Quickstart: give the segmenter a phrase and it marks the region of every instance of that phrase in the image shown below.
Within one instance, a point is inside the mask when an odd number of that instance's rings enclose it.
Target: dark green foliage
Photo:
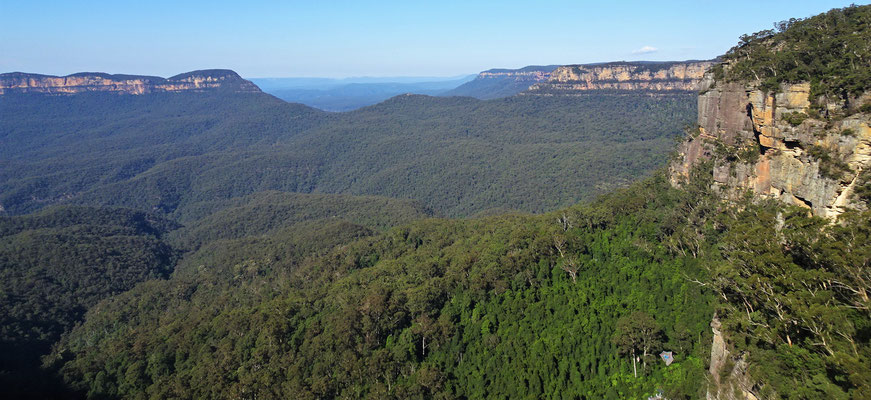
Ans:
[[[616,331],[612,339],[617,346],[621,354],[627,355],[632,359],[633,365],[633,375],[635,375],[635,363],[637,358],[641,358],[642,362],[645,367],[648,361],[656,356],[650,352],[662,348],[661,335],[662,337],[662,329],[654,319],[648,314],[644,312],[638,311],[617,320]]]
[[[727,212],[728,233],[721,244],[723,261],[712,265],[713,287],[726,301],[720,302],[717,312],[730,343],[738,353],[747,352],[752,377],[760,382],[764,393],[775,393],[783,399],[825,398],[864,399],[871,395],[871,336],[868,294],[871,289],[871,241],[871,213],[848,212],[836,225],[819,218],[810,218],[802,209],[786,210],[775,204],[750,205],[741,203]]]
[[[701,287],[686,281],[685,274],[700,276],[699,259],[675,255],[662,243],[675,232],[670,222],[682,220],[685,212],[697,214],[703,192],[674,190],[660,177],[591,204],[541,216],[504,216],[475,220],[425,220],[336,248],[330,251],[295,252],[307,239],[289,237],[281,231],[257,238],[213,242],[184,260],[172,280],[147,283],[90,310],[86,323],[61,343],[52,360],[75,387],[89,392],[91,396],[317,398],[334,397],[403,398],[444,398],[639,397],[663,388],[671,398],[697,398],[703,378],[712,298]],[[668,368],[651,357],[644,375],[633,379],[630,360],[620,356],[611,341],[619,319],[638,310],[649,314],[662,328],[664,345],[655,347],[675,351],[679,360]],[[562,268],[569,258],[578,267],[575,280]]]
[[[713,71],[722,78],[729,80],[760,81],[761,88],[771,91],[778,91],[780,83],[811,82],[812,98],[821,97],[830,102],[858,94],[868,89],[871,82],[871,49],[868,45],[871,40],[871,6],[850,6],[805,19],[792,19],[775,24],[775,30],[767,30],[742,36],[738,45],[731,49],[724,57],[729,66],[725,69],[719,67]]]
[[[794,127],[798,126],[808,118],[807,114],[799,112],[790,112],[782,114],[782,119]]]
[[[50,209],[35,215],[16,217],[0,217],[0,377],[4,393],[49,392],[62,389],[46,384],[50,378],[39,371],[39,357],[49,352],[51,344],[80,321],[86,310],[101,300],[128,290],[140,281],[167,276],[171,271],[176,255],[159,237],[173,224],[144,213],[125,210],[105,210],[77,207]]]
[[[288,271],[264,269],[269,263],[299,259],[373,234],[372,229],[351,223],[347,219],[379,229],[425,217],[426,213],[410,201],[372,197],[268,192],[235,199],[201,204],[196,210],[202,216],[187,227],[166,234],[179,226],[149,213],[120,209],[98,209],[86,207],[51,208],[36,214],[14,217],[0,217],[0,299],[0,340],[0,376],[6,395],[63,396],[68,389],[58,384],[51,385],[51,370],[40,370],[40,357],[98,301],[125,292],[141,281],[168,277],[177,257],[162,238],[203,249],[186,255],[173,274],[186,285],[174,287],[169,296],[189,296],[195,292],[189,280],[230,290],[237,280],[280,275]]]
[[[216,240],[185,257],[170,280],[148,282],[91,308],[85,323],[60,342],[48,364],[60,370],[69,384],[93,397],[216,397],[307,398],[359,397],[378,398],[639,398],[661,389],[669,399],[702,397],[706,361],[711,346],[708,325],[714,304],[734,354],[747,352],[753,378],[759,380],[763,393],[776,393],[783,398],[866,398],[869,388],[868,306],[871,215],[849,212],[835,225],[773,203],[724,205],[710,193],[711,182],[701,166],[676,190],[661,175],[591,203],[540,216],[508,215],[472,220],[424,220],[371,237],[368,229],[339,220],[309,220],[280,228],[244,230],[256,236]],[[664,350],[675,351],[676,362],[667,368],[655,355]],[[638,378],[633,377],[631,352],[641,357]],[[723,299],[717,303],[709,287]],[[284,195],[269,192],[263,199]]]
[[[699,165],[676,190],[661,173],[593,201],[541,215],[507,214],[465,220],[415,219],[430,214],[413,201],[264,191],[368,193],[415,200],[446,215],[493,214],[493,209],[551,210],[624,184],[651,169],[693,111],[689,95],[646,97],[598,93],[571,98],[521,97],[490,101],[403,96],[353,113],[330,115],[263,96],[22,98],[18,103],[0,102],[1,150],[0,203],[15,214],[56,202],[129,206],[156,212],[67,208],[31,216],[0,219],[0,258],[4,369],[16,362],[35,369],[36,358],[54,344],[42,371],[57,371],[71,388],[92,398],[525,398],[645,398],[661,390],[669,400],[704,397],[711,340],[709,324],[715,309],[732,354],[745,356],[761,397],[871,399],[871,264],[871,211],[849,210],[835,224],[774,202],[744,200],[725,205],[712,191],[711,165]],[[733,69],[714,69],[725,79],[759,79],[771,91],[784,82],[811,80],[815,96],[849,98],[867,86],[868,7],[850,7],[746,37],[729,55]],[[819,162],[821,173],[837,179],[850,170],[821,147],[811,146],[805,151]],[[730,150],[714,148],[717,156],[734,161],[755,161],[759,147],[751,143]],[[853,195],[867,204],[871,192],[867,170],[857,179]],[[190,249],[165,279],[172,268],[175,255],[162,240]],[[673,350],[676,362],[667,368],[655,355]],[[175,225],[154,215],[172,216],[186,226],[166,235]],[[634,377],[631,354],[642,357],[640,373]],[[726,379],[736,364],[729,359],[719,377]],[[803,115],[788,115],[788,123],[800,125]],[[86,309],[85,321],[70,329]],[[40,349],[23,357],[27,345]]]
[[[120,226],[129,227],[139,234],[150,235],[159,237],[164,233],[179,228],[178,224],[154,214],[126,209],[115,209],[72,206],[56,207],[41,212],[20,217],[0,217],[0,237],[15,235],[28,231],[44,229],[59,229],[70,228],[83,225],[91,225]]]
[[[306,193],[317,192],[377,195],[417,200],[443,215],[468,215],[494,207],[539,212],[566,206],[631,182],[664,162],[673,137],[695,114],[695,102],[691,94],[664,96],[594,94],[565,98],[520,97],[486,101],[464,98],[435,98],[423,96],[401,96],[351,113],[327,114],[299,105],[287,104],[264,94],[200,94],[125,96],[99,94],[63,97],[35,96],[5,96],[0,103],[0,155],[5,163],[0,172],[0,205],[14,215],[59,202],[130,207],[161,212],[182,220],[200,203],[237,197],[265,190]]]
[[[744,145],[740,147],[736,155],[737,159],[743,162],[751,165],[756,163],[761,155],[760,147],[758,142],[754,141],[747,141]]]
[[[196,250],[202,244],[221,239],[235,239],[250,236],[262,235],[306,221],[319,220],[323,223],[330,220],[339,220],[346,221],[373,229],[383,229],[430,216],[428,212],[413,201],[367,196],[359,196],[324,194],[306,194],[275,192],[263,192],[243,197],[191,205],[188,215],[199,216],[184,227],[172,233],[170,240],[181,248]]]

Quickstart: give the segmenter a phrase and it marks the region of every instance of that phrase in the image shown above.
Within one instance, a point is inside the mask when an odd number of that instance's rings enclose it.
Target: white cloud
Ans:
[[[647,45],[649,46],[644,46],[639,49],[633,51],[632,54],[648,54],[656,52],[660,49],[657,48],[652,46]]]

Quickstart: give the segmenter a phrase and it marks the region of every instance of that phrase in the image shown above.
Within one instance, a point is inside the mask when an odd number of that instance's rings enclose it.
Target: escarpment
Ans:
[[[673,184],[690,174],[690,170],[706,160],[710,160],[711,169],[703,172],[711,174],[716,189],[726,199],[736,199],[749,191],[757,198],[770,198],[805,208],[814,215],[834,220],[851,208],[862,209],[865,203],[853,195],[867,184],[871,162],[871,97],[868,92],[833,99],[815,95],[809,82],[782,83],[774,90],[765,90],[758,82],[718,80],[713,73],[707,73],[702,83],[702,90],[698,98],[698,126],[691,131],[679,148],[679,157],[671,166]],[[711,351],[707,400],[740,400],[778,398],[772,392],[781,389],[772,387],[769,372],[759,372],[761,365],[754,353],[763,351],[738,342],[735,336],[735,320],[743,317],[732,316],[732,330],[722,328],[716,316],[711,325],[714,336]],[[796,294],[775,293],[782,298],[772,301],[760,281],[758,289],[766,298],[754,307],[770,302],[775,309],[783,299]],[[739,314],[744,314],[746,304],[736,303],[741,294],[730,300]],[[785,334],[782,339],[789,348],[800,345],[795,335],[791,339]],[[798,333],[813,332],[811,328],[799,328]]]
[[[680,61],[678,62],[615,62],[592,64],[557,66],[531,66],[516,70],[504,69],[495,69],[482,72],[474,80],[444,94],[448,96],[469,96],[486,99],[519,95],[563,96],[579,95],[591,91],[623,91],[649,93],[658,92],[668,92],[685,94],[696,92],[706,69],[713,65],[715,61]]]
[[[695,92],[705,72],[715,62],[711,61],[686,61],[682,62],[619,62],[600,64],[562,66],[553,71],[547,81],[533,84],[526,94],[563,95],[595,90],[615,90],[669,92]]]
[[[553,65],[547,66],[529,66],[519,69],[493,69],[482,72],[473,80],[443,94],[445,96],[468,96],[483,99],[490,99],[513,96],[527,90],[531,85],[548,80],[552,72],[559,66]]]
[[[539,82],[549,79],[551,73],[548,67],[542,67],[539,69],[530,69],[508,70],[497,69],[485,71],[480,73],[477,78],[480,79],[505,79],[505,78],[516,81],[531,82]]]
[[[243,79],[236,72],[229,70],[201,70],[186,73],[167,78],[148,76],[124,75],[113,75],[101,73],[78,73],[61,77],[17,72],[0,74],[0,95],[20,93],[58,95],[67,95],[90,92],[102,92],[137,95],[164,92],[201,92],[221,90],[235,92],[260,92],[259,88],[249,81]]]
[[[679,148],[680,160],[671,167],[679,175],[686,175],[691,167],[703,159],[713,159],[713,180],[727,194],[736,195],[747,188],[760,196],[779,199],[787,203],[806,207],[816,215],[835,218],[851,205],[851,191],[860,180],[861,173],[871,164],[871,116],[865,110],[871,101],[871,95],[866,93],[851,101],[843,100],[825,102],[821,99],[812,102],[809,83],[781,84],[777,91],[766,91],[751,83],[733,82],[718,82],[709,73],[702,83],[702,91],[698,99],[698,127]]]

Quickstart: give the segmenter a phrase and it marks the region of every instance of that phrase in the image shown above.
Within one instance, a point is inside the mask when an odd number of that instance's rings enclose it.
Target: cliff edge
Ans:
[[[481,72],[475,79],[442,94],[442,96],[465,96],[478,98],[483,100],[514,96],[526,90],[535,83],[545,81],[550,78],[551,74],[559,66],[553,65],[547,66],[529,66],[519,69],[493,69]]]
[[[666,92],[676,91],[681,92],[695,92],[707,69],[713,65],[715,61],[682,61],[678,62],[616,62],[600,64],[576,65],[562,66],[553,71],[547,81],[533,84],[525,94],[567,95],[594,90],[616,90]]]
[[[234,71],[214,69],[188,72],[168,78],[150,76],[118,75],[85,72],[68,75],[64,77],[17,72],[0,74],[0,95],[20,93],[56,95],[68,95],[91,92],[102,92],[137,95],[164,92],[200,92],[215,91],[246,92],[257,93],[261,90],[252,83],[242,78]]]
[[[850,210],[866,212],[871,186],[871,46],[871,6],[849,6],[809,18],[775,22],[775,28],[746,35],[718,63],[706,71],[700,83],[697,126],[689,130],[670,167],[672,183],[679,186],[694,168],[705,166],[701,172],[712,176],[714,188],[726,199],[737,199],[749,193],[757,199],[773,199],[807,209],[808,214],[829,219],[828,229],[835,232],[860,214]],[[859,260],[844,261],[848,267],[804,261],[797,250],[782,238],[765,238],[776,243],[773,254],[785,254],[784,259],[762,261],[773,269],[746,266],[723,272],[739,278],[725,280],[719,319],[715,316],[711,325],[713,333],[707,395],[708,400],[771,399],[810,393],[850,393],[853,398],[868,398],[867,383],[852,360],[862,360],[856,342],[844,329],[836,339],[823,331],[835,327],[834,319],[852,307],[867,310],[867,293],[863,286],[854,293],[830,282],[840,279],[863,281],[868,272]],[[827,372],[812,377],[814,388],[794,387],[802,373],[805,361],[794,364],[764,365],[801,352],[825,363]],[[796,279],[800,286],[771,286],[771,280],[780,279],[788,261],[830,278],[806,276]],[[809,317],[809,305],[820,303],[814,311],[833,318],[822,323]],[[849,259],[849,251],[839,247],[833,253]],[[842,339],[848,344],[833,351],[833,342]],[[850,379],[842,378],[839,371],[851,371]],[[747,282],[747,287],[736,288],[734,282]],[[843,239],[822,235],[836,242]],[[758,334],[767,329],[770,337]]]
[[[783,83],[774,91],[767,91],[753,82],[720,82],[710,72],[703,81],[698,101],[698,127],[679,148],[680,161],[672,167],[677,174],[686,175],[691,167],[703,159],[712,159],[714,163],[712,172],[715,182],[728,193],[737,194],[738,189],[749,189],[759,196],[770,197],[807,208],[817,215],[834,218],[851,205],[851,192],[871,163],[871,114],[863,112],[871,102],[871,94],[864,93],[849,101],[842,100],[812,103],[810,82]]]

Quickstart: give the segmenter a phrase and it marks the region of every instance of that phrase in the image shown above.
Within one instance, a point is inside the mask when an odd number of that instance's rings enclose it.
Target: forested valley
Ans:
[[[700,399],[731,385],[732,393],[749,393],[762,399],[871,399],[871,169],[853,168],[866,162],[823,147],[825,134],[861,149],[870,130],[867,80],[871,6],[852,6],[803,20],[784,21],[778,29],[745,36],[708,75],[717,85],[742,84],[775,96],[786,84],[808,82],[811,115],[781,114],[790,128],[817,129],[820,146],[803,148],[793,139],[785,150],[802,155],[817,182],[848,187],[836,218],[817,217],[808,205],[722,184],[768,153],[761,141],[740,152],[697,127],[696,93],[596,91],[573,96],[517,96],[491,100],[404,95],[348,113],[327,113],[260,93],[208,92],[131,94],[86,93],[66,96],[0,94],[0,393],[4,398],[477,399]],[[686,156],[673,149],[701,137],[709,141],[684,174],[676,172]],[[810,53],[793,64],[777,54]],[[841,167],[841,176],[827,176],[823,167]],[[848,119],[857,121],[849,131],[834,127]],[[805,40],[818,33],[832,41]],[[715,358],[718,345],[728,353]]]
[[[539,220],[521,211],[547,211],[621,187],[661,165],[674,141],[695,111],[691,94],[600,92],[576,98],[518,97],[496,100],[402,96],[353,113],[331,114],[280,101],[263,93],[155,93],[140,97],[95,93],[66,96],[6,95],[0,103],[4,161],[2,191],[2,305],[4,309],[2,381],[8,393],[20,396],[37,393],[63,397],[223,397],[236,389],[243,398],[250,389],[230,383],[238,378],[214,375],[203,386],[169,389],[166,379],[200,379],[216,371],[193,371],[215,353],[188,334],[209,335],[220,315],[237,315],[253,334],[261,329],[250,317],[272,319],[289,332],[281,316],[256,315],[267,303],[297,300],[307,320],[329,318],[337,304],[308,304],[323,295],[338,272],[357,268],[343,266],[330,275],[318,264],[338,255],[337,248],[358,253],[394,229],[422,229],[450,242],[465,222],[430,218],[461,215],[516,215],[509,220],[524,225]],[[156,370],[119,349],[112,355],[132,381],[121,384],[115,370],[76,375],[70,356],[83,349],[108,349],[109,343],[88,334],[83,346],[62,347],[87,317],[86,310],[112,319],[112,326],[98,329],[126,343],[131,329],[150,334],[176,325],[172,349],[191,353],[185,367]],[[395,309],[377,311],[390,316],[367,341],[370,352],[402,338],[403,346],[416,346],[420,317],[434,328],[448,291],[467,291],[470,278],[449,285],[436,275],[422,275],[416,280],[391,282],[385,296],[396,290]],[[398,360],[383,359],[394,371],[385,376],[390,388],[371,388],[351,376],[320,389],[307,382],[294,386],[269,388],[275,396],[340,396],[350,388],[376,397],[436,393],[419,385],[408,369],[417,371],[425,356],[408,347]],[[152,345],[169,338],[141,337],[140,350],[154,356]],[[315,362],[321,351],[312,347],[296,368]],[[414,307],[405,304],[410,289],[425,290]],[[232,345],[247,354],[225,354],[247,365],[252,350]],[[267,358],[278,364],[289,348],[284,345]],[[451,332],[445,331],[425,349],[438,349]],[[371,354],[359,353],[355,369],[370,363]],[[269,373],[273,380],[289,372],[284,365]],[[500,217],[488,217],[486,224],[504,225]],[[321,372],[309,371],[298,379],[310,380]],[[368,254],[370,264],[388,255]],[[550,265],[533,271],[544,278]],[[442,346],[443,363],[453,350]],[[350,331],[333,332],[353,341]],[[489,275],[506,273],[495,269],[478,273]],[[480,231],[465,232],[475,242]],[[441,287],[433,293],[423,282]],[[105,315],[101,307],[119,307]],[[267,379],[256,372],[250,379]],[[407,225],[422,220],[420,228]],[[453,244],[457,256],[464,251]]]
[[[182,219],[201,202],[232,198],[267,190],[374,195],[417,200],[442,216],[467,216],[490,210],[546,211],[587,199],[624,185],[662,165],[674,143],[673,138],[691,124],[695,114],[695,100],[692,94],[597,93],[575,98],[522,96],[488,101],[456,97],[401,96],[354,112],[334,114],[284,102],[263,93],[161,93],[138,96],[90,93],[65,97],[8,94],[0,103],[3,168],[0,172],[0,205],[10,214],[29,212],[54,203],[131,207],[158,212]]]

